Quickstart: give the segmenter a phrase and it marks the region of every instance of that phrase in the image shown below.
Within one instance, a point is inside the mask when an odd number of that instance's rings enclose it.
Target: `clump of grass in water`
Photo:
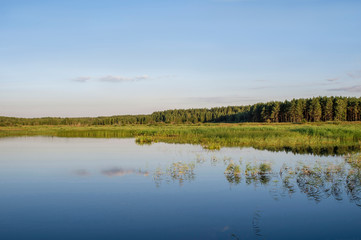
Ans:
[[[240,175],[241,173],[240,166],[231,162],[227,167],[225,171],[225,174],[227,174]]]
[[[233,161],[231,161],[228,165],[224,173],[226,177],[228,182],[237,184],[240,183],[241,179],[241,170],[240,165],[233,163]]]
[[[147,137],[141,136],[143,137],[137,137],[135,141],[136,143],[140,145],[145,145],[143,144],[149,145],[153,143],[154,142],[155,142],[152,138],[148,137]]]
[[[259,169],[260,173],[264,174],[270,172],[271,170],[271,165],[268,163],[262,163],[259,165]]]
[[[245,174],[246,178],[246,183],[248,184],[253,183],[257,184],[256,183],[266,184],[270,181],[271,177],[269,176],[272,170],[271,165],[270,163],[261,163],[258,165],[252,165],[249,163],[247,163],[246,166]]]
[[[221,145],[216,143],[208,143],[210,144],[203,145],[201,146],[205,149],[210,150],[219,150],[221,149]]]

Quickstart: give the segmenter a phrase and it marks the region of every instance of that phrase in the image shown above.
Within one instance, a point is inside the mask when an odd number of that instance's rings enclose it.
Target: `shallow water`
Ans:
[[[150,145],[136,145],[134,139],[19,137],[17,138],[0,138],[0,239],[224,239],[361,239],[361,197],[360,170],[340,157],[322,157],[310,155],[295,155],[291,153],[262,151],[249,148],[224,148],[219,151],[207,151],[200,146],[158,143]]]

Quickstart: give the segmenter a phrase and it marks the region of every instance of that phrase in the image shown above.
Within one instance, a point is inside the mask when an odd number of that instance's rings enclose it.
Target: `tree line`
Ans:
[[[245,122],[308,122],[331,121],[361,121],[361,97],[315,97],[304,99],[305,98],[280,101],[274,101],[244,106],[239,106],[217,107],[209,109],[205,108],[197,109],[181,109],[160,111],[147,115],[127,115],[103,117],[65,118],[45,117],[47,118],[26,118],[0,117],[0,126],[29,125],[114,125],[137,124],[166,123],[197,123],[226,122],[230,123]]]

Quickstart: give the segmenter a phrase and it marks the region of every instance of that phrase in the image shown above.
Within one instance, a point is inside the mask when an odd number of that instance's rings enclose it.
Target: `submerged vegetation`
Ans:
[[[361,141],[361,123],[357,122],[349,123],[331,123],[317,123],[295,124],[278,123],[270,124],[265,123],[217,124],[181,125],[170,124],[150,125],[104,126],[73,127],[69,126],[29,126],[7,127],[0,127],[0,137],[15,136],[45,136],[68,137],[109,138],[135,138],[136,143],[141,144],[150,144],[154,142],[198,144],[209,150],[217,150],[223,147],[253,147],[257,149],[264,149],[274,151],[284,151],[298,153],[309,153],[319,155],[340,155],[352,152],[356,152],[360,151]]]

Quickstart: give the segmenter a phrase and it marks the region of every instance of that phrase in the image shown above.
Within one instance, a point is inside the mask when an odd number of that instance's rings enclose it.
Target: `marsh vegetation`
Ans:
[[[272,151],[284,151],[298,153],[308,153],[318,155],[340,155],[352,152],[360,151],[361,141],[361,123],[356,122],[354,123],[319,123],[297,124],[257,124],[253,123],[235,124],[211,124],[189,125],[176,125],[172,124],[168,125],[142,125],[81,127],[59,126],[34,126],[0,127],[0,137],[17,136],[45,136],[68,137],[97,138],[135,138],[136,144],[150,144],[154,142],[177,143],[198,144],[209,150],[218,150],[223,147],[253,147],[257,149],[266,149]]]

